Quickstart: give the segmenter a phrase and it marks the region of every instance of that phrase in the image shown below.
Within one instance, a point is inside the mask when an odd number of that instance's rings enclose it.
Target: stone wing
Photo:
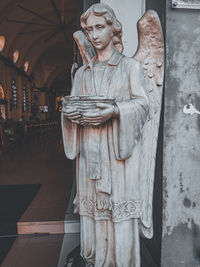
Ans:
[[[78,30],[80,31],[76,31],[73,35],[73,37],[78,47],[84,64],[88,63],[96,54],[95,50],[91,43],[88,40],[86,36],[83,31]]]
[[[153,10],[148,10],[138,22],[137,26],[138,28],[138,48],[133,58],[140,62],[144,70],[144,74],[146,79],[150,105],[150,113],[149,118],[144,127],[142,137],[142,146],[140,176],[142,200],[141,227],[141,232],[145,238],[151,238],[153,235],[153,231],[152,210],[154,178],[156,154],[160,115],[162,100],[164,69],[164,43],[161,24],[157,13]]]

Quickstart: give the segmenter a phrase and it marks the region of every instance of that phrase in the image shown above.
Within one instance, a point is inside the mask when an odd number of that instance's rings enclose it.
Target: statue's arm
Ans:
[[[64,148],[65,152],[67,158],[72,159],[76,157],[79,152],[79,129],[77,123],[78,123],[79,115],[73,108],[67,108],[63,107],[62,109],[61,118],[62,131]],[[78,95],[79,93],[80,87],[79,87],[81,82],[80,79],[81,74],[80,70],[78,70],[75,75],[73,86],[71,91],[71,95]]]
[[[117,118],[119,115],[119,111],[117,106],[113,104],[112,104],[99,103],[95,105],[100,109],[94,113],[95,112],[89,111],[87,112],[82,115],[82,122],[81,124],[85,125],[98,126],[107,121],[111,118],[113,117]]]
[[[146,83],[142,68],[139,63],[134,60],[129,66],[130,94],[130,99],[123,101],[117,101],[116,104],[119,112],[118,119],[113,119],[113,134],[116,156],[117,160],[124,160],[130,157],[136,144],[137,144],[141,137],[143,127],[148,117],[149,103],[147,94]]]
[[[128,68],[129,66],[129,78],[128,76],[130,83],[129,87],[130,93],[130,98],[129,100],[121,101],[116,101],[116,105],[118,109],[116,109],[115,117],[117,117],[124,114],[120,114],[125,112],[128,116],[129,115],[136,112],[138,116],[134,118],[134,122],[139,122],[142,118],[143,124],[146,120],[148,115],[149,109],[149,100],[147,90],[147,85],[144,74],[143,69],[140,63],[133,59],[130,65],[126,67]]]
[[[65,106],[63,102],[63,109],[62,107],[63,116],[64,118],[69,120],[74,123],[79,124],[80,124],[81,119],[81,115],[79,111],[75,108],[73,107]],[[74,79],[73,84],[70,95],[72,96],[76,96],[79,95],[79,90],[81,86],[81,69],[78,69],[75,74],[75,75]]]
[[[140,63],[135,60],[133,60],[130,70],[130,83],[131,93],[130,91],[132,102],[136,104],[137,104],[139,109],[141,109],[141,115],[144,115],[146,122],[146,118],[148,114],[149,108],[149,100],[147,90],[147,84],[145,79],[145,75],[142,67]]]

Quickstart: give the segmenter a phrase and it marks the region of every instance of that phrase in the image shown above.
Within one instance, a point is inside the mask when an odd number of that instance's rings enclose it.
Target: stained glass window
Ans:
[[[12,108],[15,109],[17,108],[18,104],[18,95],[16,82],[13,78],[12,83]]]
[[[28,96],[26,84],[24,84],[23,89],[23,105],[22,106],[23,112],[26,112],[28,109]]]

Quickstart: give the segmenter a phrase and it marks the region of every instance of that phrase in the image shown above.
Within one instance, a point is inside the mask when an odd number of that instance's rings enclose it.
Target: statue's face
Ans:
[[[92,44],[95,48],[97,50],[104,50],[112,41],[113,33],[110,25],[107,25],[106,20],[102,17],[91,14],[88,18],[86,22],[86,32],[88,39]]]

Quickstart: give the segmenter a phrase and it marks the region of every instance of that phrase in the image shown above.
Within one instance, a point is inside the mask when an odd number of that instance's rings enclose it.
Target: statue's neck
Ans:
[[[108,61],[111,57],[114,51],[114,47],[112,43],[112,41],[107,47],[102,50],[96,50],[97,54],[97,61]]]

